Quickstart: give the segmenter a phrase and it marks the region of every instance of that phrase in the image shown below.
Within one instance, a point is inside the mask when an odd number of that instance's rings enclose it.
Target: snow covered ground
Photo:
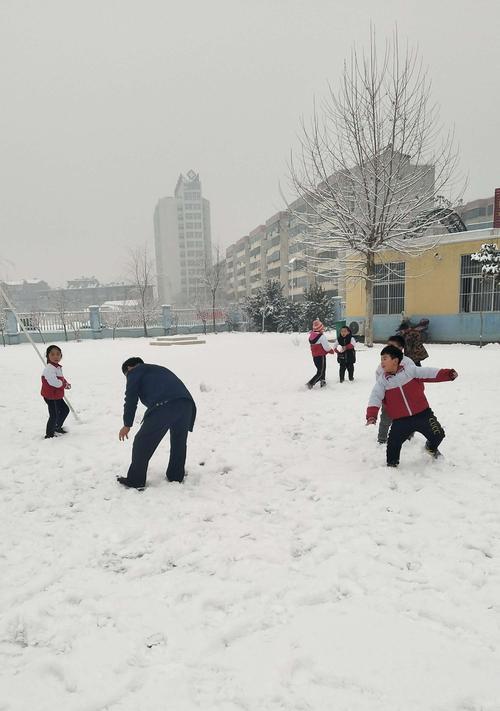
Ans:
[[[144,339],[62,344],[64,373],[74,386],[69,395],[83,422],[68,421],[70,434],[53,440],[43,440],[47,408],[38,393],[41,366],[28,345],[0,348],[0,508],[0,711],[498,711],[500,707],[500,346],[429,346],[429,365],[457,368],[458,381],[425,386],[431,404],[447,433],[440,462],[427,458],[420,435],[404,446],[399,470],[387,469],[375,428],[364,426],[364,415],[380,348],[359,351],[355,383],[338,384],[336,361],[330,356],[327,389],[308,391],[303,385],[314,372],[305,336],[245,334],[210,335],[205,346],[154,348]],[[197,402],[199,417],[188,448],[188,476],[183,486],[164,481],[168,442],[163,443],[152,461],[145,493],[119,488],[114,475],[126,473],[132,444],[118,441],[125,381],[119,364],[131,354],[168,366],[186,382]]]

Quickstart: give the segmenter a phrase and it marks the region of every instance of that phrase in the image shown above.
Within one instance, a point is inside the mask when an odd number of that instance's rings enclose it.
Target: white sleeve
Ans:
[[[373,388],[369,398],[368,407],[375,407],[380,408],[383,400],[385,396],[385,387],[382,378],[378,378]]]
[[[414,370],[415,374],[414,377],[418,379],[432,380],[436,378],[438,374],[441,369],[440,368],[430,367],[414,366]]]
[[[355,337],[351,337],[351,341],[350,342],[353,346],[355,348],[357,344],[355,339],[353,338]]]
[[[55,368],[49,363],[45,368],[43,372],[43,376],[50,386],[58,388],[63,386],[63,382],[57,377]]]
[[[332,348],[332,344],[328,341],[326,334],[322,334],[321,338],[319,339],[319,343],[321,344],[325,351],[329,352]]]

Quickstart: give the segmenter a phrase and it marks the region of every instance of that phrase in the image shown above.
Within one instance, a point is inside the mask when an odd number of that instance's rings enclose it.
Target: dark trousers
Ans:
[[[69,409],[64,400],[62,399],[56,399],[58,400],[44,398],[44,399],[48,406],[49,416],[46,427],[46,437],[53,437],[55,431],[63,426],[63,424],[69,413]]]
[[[428,408],[422,412],[412,416],[393,420],[387,444],[387,463],[393,465],[399,463],[400,453],[402,445],[410,436],[414,432],[419,432],[425,436],[427,440],[428,448],[432,451],[436,451],[445,436],[445,432],[430,408]]]
[[[322,356],[313,356],[313,360],[317,370],[316,374],[308,381],[308,385],[312,387],[319,381],[325,381],[326,377],[326,355]]]
[[[381,409],[379,425],[378,432],[378,442],[382,443],[387,441],[388,433],[391,426],[392,421],[388,415],[385,409],[384,405],[382,405]]]
[[[349,380],[353,381],[354,377],[354,364],[352,363],[341,362],[339,365],[339,374],[340,382],[344,382],[345,373],[347,369]]]
[[[132,460],[127,475],[128,482],[133,486],[140,487],[145,486],[148,465],[152,456],[168,430],[170,430],[170,456],[166,474],[167,480],[182,482],[185,474],[184,468],[186,456],[188,431],[192,421],[193,413],[193,403],[187,399],[179,399],[153,409],[147,413],[139,430],[134,439],[132,453]]]

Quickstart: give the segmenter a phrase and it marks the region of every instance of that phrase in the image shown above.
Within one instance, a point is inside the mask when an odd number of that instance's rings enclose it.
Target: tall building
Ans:
[[[492,197],[470,201],[457,208],[457,212],[461,217],[467,229],[468,230],[489,229],[493,227],[494,197]]]
[[[198,174],[191,170],[185,175],[179,176],[173,197],[166,197],[159,200],[154,213],[155,247],[158,293],[161,303],[167,303],[193,305],[205,305],[207,298],[206,290],[203,284],[203,276],[212,262],[212,254],[210,220],[210,202],[202,197],[201,183]]]

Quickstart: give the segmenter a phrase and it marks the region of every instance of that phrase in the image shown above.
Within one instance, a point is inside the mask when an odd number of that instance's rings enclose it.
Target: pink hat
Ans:
[[[312,327],[314,332],[322,333],[325,329],[324,325],[323,324],[319,319],[314,319]]]

